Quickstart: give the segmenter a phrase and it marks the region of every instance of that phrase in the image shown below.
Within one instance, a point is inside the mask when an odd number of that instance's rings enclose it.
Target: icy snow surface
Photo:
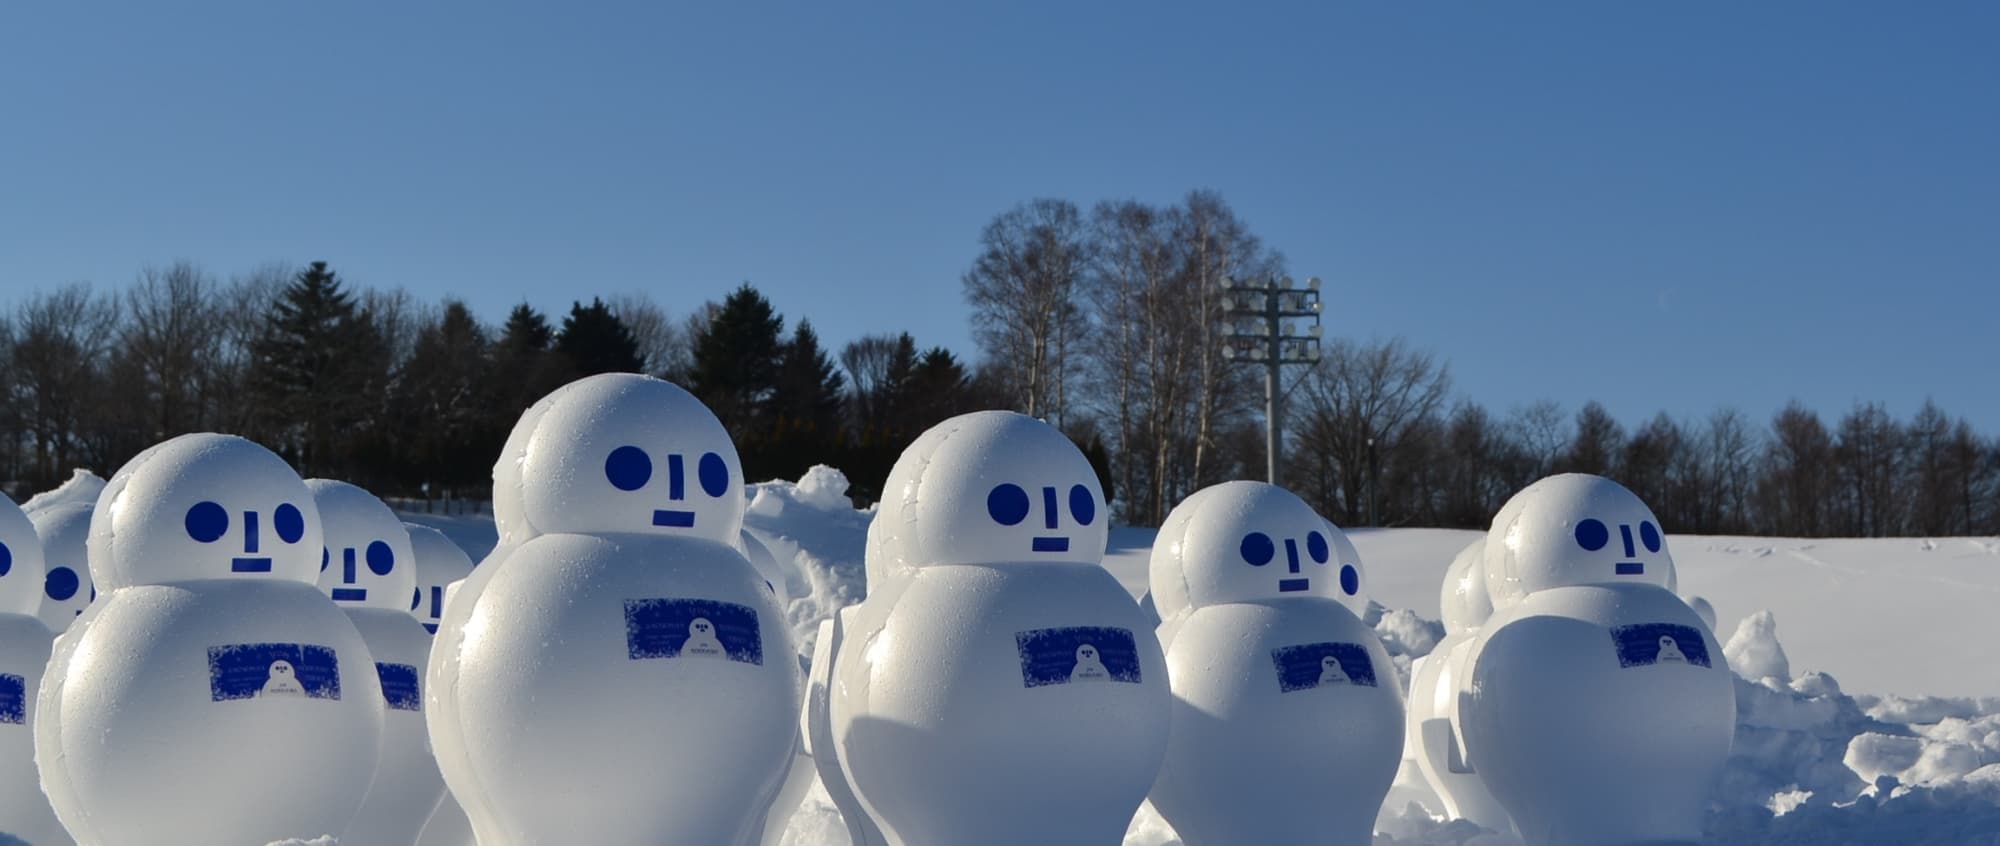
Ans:
[[[93,505],[106,484],[106,480],[86,469],[79,468],[74,470],[72,476],[58,487],[36,494],[21,504],[22,511],[29,512],[62,504],[75,503]],[[5,841],[0,841],[0,846],[4,846]]]
[[[1716,792],[1708,829],[1714,844],[1938,844],[2000,846],[2000,679],[1991,645],[2000,642],[2000,617],[1990,610],[2000,596],[2000,538],[1812,540],[1674,535],[1670,539],[1684,593],[1711,599],[1732,667],[1761,676],[1737,681],[1739,720],[1734,756]],[[862,560],[870,511],[855,511],[842,494],[847,480],[836,471],[818,466],[799,483],[776,481],[749,486],[746,525],[790,571],[788,616],[802,655],[810,655],[819,621],[866,594]],[[1428,652],[1442,635],[1437,600],[1445,567],[1476,534],[1465,530],[1354,530],[1377,603],[1366,616],[1392,654],[1405,684],[1411,659]],[[1384,807],[1376,843],[1479,846],[1515,842],[1460,822],[1439,823],[1419,806]],[[789,846],[846,846],[846,832],[822,790],[815,784],[782,841]],[[1144,593],[1152,529],[1114,528],[1105,565],[1136,598]],[[488,518],[406,514],[403,519],[440,528],[478,561],[495,541]],[[1148,806],[1135,818],[1125,846],[1169,846],[1180,841]]]

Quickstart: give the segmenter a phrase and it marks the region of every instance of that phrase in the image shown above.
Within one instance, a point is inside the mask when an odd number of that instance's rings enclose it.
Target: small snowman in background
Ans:
[[[0,494],[0,829],[37,844],[68,844],[72,842],[40,787],[35,758],[33,728],[38,716],[37,700],[55,637],[37,616],[42,600],[47,569],[42,543],[31,521],[12,500]]]
[[[950,418],[923,434],[899,457],[869,536],[869,597],[824,628],[813,668],[811,708],[805,716],[823,781],[839,806],[852,831],[899,846],[1118,843],[1153,780],[1166,742],[1168,694],[1164,661],[1138,607],[1100,564],[1108,536],[1102,495],[1090,465],[1067,438],[1045,423],[1011,412],[982,412]]]
[[[742,478],[734,447],[714,415],[684,390],[661,380],[630,374],[603,374],[574,382],[529,410],[496,466],[496,515],[506,487],[515,485],[503,545],[448,604],[430,662],[427,716],[442,770],[484,844],[644,843],[754,844],[790,772],[798,742],[799,674],[790,635],[771,588],[738,549],[743,511]],[[694,630],[703,620],[719,654],[699,657],[688,650],[711,648]]]
[[[1464,768],[1476,772],[1531,845],[1566,846],[1699,842],[1706,803],[1729,756],[1735,731],[1735,682],[1705,621],[1673,592],[1678,579],[1658,520],[1641,500],[1615,482],[1585,473],[1544,478],[1515,495],[1495,519],[1482,556],[1485,581],[1496,610],[1477,635],[1456,686],[1452,719]]]
[[[1235,481],[1204,489],[1177,506],[1166,521],[1175,531],[1152,551],[1148,583],[1164,618],[1161,626],[1174,698],[1171,741],[1150,801],[1189,846],[1260,843],[1312,843],[1365,846],[1373,839],[1373,822],[1401,764],[1404,704],[1391,659],[1375,633],[1357,615],[1367,607],[1360,563],[1343,534],[1287,490],[1261,482]]]
[[[38,615],[44,624],[59,636],[67,630],[96,596],[88,570],[87,542],[93,504],[81,502],[69,502],[38,509],[28,515],[42,541],[47,561],[47,568]]]
[[[41,697],[35,742],[43,786],[70,832],[86,843],[255,844],[341,835],[366,795],[379,758],[383,715],[374,661],[351,620],[314,587],[323,541],[318,508],[297,474],[268,449],[232,435],[194,434],[175,438],[141,453],[116,474],[95,504],[88,545],[90,571],[102,594],[58,644]],[[290,665],[300,696],[261,696],[279,662]]]
[[[426,741],[426,727],[422,712],[421,677],[431,647],[431,636],[409,612],[409,601],[416,592],[418,563],[407,528],[387,505],[363,488],[337,480],[311,479],[306,482],[321,516],[324,538],[318,586],[347,613],[369,647],[383,695],[379,704],[384,710],[382,756],[368,796],[343,839],[349,842],[402,846],[414,845],[446,791]]]
[[[411,598],[409,612],[422,626],[427,633],[435,634],[443,617],[449,585],[469,577],[474,564],[463,550],[441,532],[431,527],[405,522],[404,527],[409,534],[411,549],[415,557],[416,588]],[[464,811],[453,796],[440,788],[443,795],[417,841],[420,846],[474,846],[473,833]],[[435,757],[430,754],[431,745],[426,735],[419,743],[436,773]]]

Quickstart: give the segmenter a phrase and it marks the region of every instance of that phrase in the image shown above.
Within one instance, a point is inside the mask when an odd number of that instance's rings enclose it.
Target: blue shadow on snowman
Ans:
[[[26,721],[26,692],[25,679],[22,675],[0,674],[0,724],[24,725]]]
[[[761,666],[763,662],[761,635],[756,610],[743,605],[702,599],[651,598],[625,601],[625,611],[629,657],[633,660],[687,658],[714,658]]]
[[[387,707],[392,710],[421,711],[420,670],[414,666],[404,664],[377,662],[376,669]]]
[[[333,649],[321,646],[289,643],[255,643],[210,647],[208,653],[212,698],[216,702],[260,698],[306,698],[340,700],[338,659]]]
[[[1068,627],[1031,630],[1017,633],[1016,638],[1025,687],[1031,688],[1043,686],[1085,682],[1120,682],[1138,684],[1142,681],[1137,647],[1132,632],[1124,628],[1101,627]]]
[[[1610,629],[1622,669],[1663,664],[1684,664],[1705,667],[1712,666],[1705,639],[1697,630],[1690,626],[1662,623],[1623,626]]]
[[[1276,648],[1272,652],[1281,692],[1290,692],[1327,687],[1352,685],[1374,687],[1379,685],[1367,650],[1362,645],[1340,642],[1323,642]]]

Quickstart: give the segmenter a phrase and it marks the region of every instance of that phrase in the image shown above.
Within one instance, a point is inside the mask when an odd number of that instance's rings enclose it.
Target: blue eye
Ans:
[[[322,547],[322,562],[321,571],[323,572],[327,570],[330,565],[330,548],[326,547]]]
[[[1319,564],[1325,564],[1329,557],[1328,541],[1322,533],[1314,531],[1307,535],[1307,550],[1312,561]]]
[[[71,568],[59,566],[51,569],[45,576],[45,592],[52,600],[65,601],[75,596],[81,587],[79,577]]]
[[[993,488],[989,495],[987,503],[989,514],[995,521],[1004,526],[1012,526],[1021,523],[1029,513],[1030,501],[1026,491],[1020,486],[1009,483],[1004,483]]]
[[[1657,553],[1661,551],[1662,545],[1662,538],[1657,527],[1650,522],[1642,522],[1640,526],[1641,541],[1649,552]]]
[[[0,543],[0,576],[5,576],[10,572],[13,558],[10,548],[3,543]]]
[[[186,514],[184,524],[187,534],[193,539],[202,543],[208,543],[216,541],[226,533],[228,526],[228,513],[222,506],[212,501],[202,501],[191,507]]]
[[[652,462],[647,454],[640,448],[628,445],[616,448],[606,457],[604,469],[607,480],[616,488],[626,491],[635,491],[645,486],[653,472]]]
[[[1601,521],[1594,519],[1585,519],[1578,523],[1575,530],[1575,538],[1579,545],[1587,551],[1596,551],[1605,547],[1610,537],[1607,526]]]
[[[370,543],[366,550],[365,555],[368,568],[378,576],[387,576],[394,568],[394,552],[385,541],[377,540]]]
[[[1340,583],[1344,592],[1351,596],[1357,594],[1359,590],[1359,576],[1358,571],[1353,565],[1343,565],[1340,574]]]
[[[1069,493],[1069,503],[1072,514],[1080,526],[1087,526],[1091,524],[1095,516],[1095,500],[1089,489],[1083,485],[1079,484],[1073,486]]]
[[[282,541],[289,544],[298,542],[303,538],[305,527],[302,512],[295,506],[289,503],[285,503],[278,506],[273,512],[272,521],[274,529]]]
[[[413,590],[413,599],[409,610],[414,611],[420,606],[423,592],[422,587],[418,587]]]
[[[1240,552],[1244,560],[1252,566],[1260,567],[1269,563],[1275,555],[1275,544],[1269,536],[1260,532],[1252,532],[1244,537],[1240,546]]]
[[[699,481],[702,488],[709,496],[719,498],[727,492],[729,485],[729,474],[726,462],[720,455],[710,452],[703,455],[699,460],[697,469]]]

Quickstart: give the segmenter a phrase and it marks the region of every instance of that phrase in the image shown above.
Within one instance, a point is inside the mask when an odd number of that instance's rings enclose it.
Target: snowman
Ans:
[[[687,392],[665,381],[631,374],[603,374],[572,383],[532,410],[502,457],[520,482],[510,551],[481,567],[447,604],[430,663],[427,712],[442,771],[484,844],[629,843],[755,844],[793,761],[800,690],[795,651],[771,589],[737,548],[743,510],[742,478],[734,447],[713,415]],[[512,485],[496,465],[496,490]],[[690,654],[689,643],[718,654]],[[696,637],[705,624],[711,641]]]
[[[33,733],[45,669],[52,650],[54,634],[37,617],[43,596],[46,568],[43,545],[29,517],[8,498],[0,494],[0,828],[37,845],[72,843],[39,785]]]
[[[1428,655],[1412,666],[1406,743],[1411,747],[1418,769],[1440,803],[1447,818],[1469,820],[1485,828],[1504,833],[1513,831],[1512,820],[1487,790],[1480,779],[1460,762],[1450,727],[1451,700],[1456,696],[1456,682],[1465,672],[1465,663],[1480,629],[1493,612],[1493,603],[1487,591],[1483,563],[1486,540],[1479,538],[1457,553],[1446,572],[1440,598],[1445,636]]]
[[[304,696],[305,690],[296,677],[296,669],[289,661],[279,660],[271,663],[266,680],[258,692],[258,696],[286,695]]]
[[[1552,846],[1694,842],[1701,840],[1705,806],[1730,752],[1735,728],[1735,686],[1713,635],[1695,611],[1674,594],[1674,563],[1656,518],[1634,494],[1611,480],[1584,474],[1565,474],[1541,480],[1515,495],[1490,530],[1483,556],[1487,588],[1497,606],[1467,656],[1465,678],[1457,679],[1452,726],[1458,732],[1465,767],[1476,771],[1531,845]]]
[[[1401,764],[1404,705],[1391,656],[1353,608],[1366,606],[1358,558],[1342,534],[1291,492],[1265,483],[1235,480],[1192,495],[1168,516],[1178,533],[1167,545],[1154,545],[1148,581],[1172,631],[1165,655],[1174,698],[1169,748],[1149,800],[1189,846],[1254,843],[1316,843],[1364,846],[1372,841],[1375,816]]]
[[[815,765],[810,755],[802,725],[798,744],[794,751],[792,763],[784,784],[767,812],[764,832],[759,841],[761,846],[778,846],[793,816],[814,783]],[[781,608],[789,608],[791,576],[795,568],[781,563],[771,549],[747,528],[740,533],[738,547],[766,583]],[[797,682],[803,688],[806,682],[801,670]]]
[[[345,614],[312,586],[323,541],[318,511],[300,478],[272,452],[239,437],[191,433],[144,451],[115,475],[95,505],[88,544],[91,575],[103,594],[65,635],[49,665],[54,682],[37,701],[55,719],[37,727],[35,742],[44,787],[72,832],[85,842],[256,843],[341,835],[360,806],[374,774],[382,731],[381,693],[370,652]],[[301,695],[262,696],[265,686],[297,686]]]
[[[1156,774],[1166,740],[1169,699],[1164,661],[1135,603],[1100,565],[1107,537],[1103,498],[1089,463],[1068,439],[1045,423],[1011,412],[979,412],[942,421],[899,459],[877,517],[874,553],[894,554],[894,561],[870,562],[870,595],[824,630],[814,669],[813,752],[822,773],[832,766],[890,845],[1101,844],[1118,842]],[[1108,678],[1072,682],[1084,646],[1090,646]]]
[[[381,759],[370,792],[344,839],[350,842],[408,846],[415,842],[446,791],[428,744],[420,688],[432,636],[410,612],[409,601],[417,592],[418,562],[408,529],[383,502],[362,488],[339,480],[311,479],[306,482],[320,513],[324,537],[318,583],[321,590],[346,611],[369,647],[383,695],[384,723]]]
[[[44,547],[48,566],[38,616],[56,635],[65,632],[81,614],[95,595],[87,564],[87,545],[92,503],[72,502],[53,505],[36,510],[28,515]]]
[[[1069,681],[1105,681],[1110,679],[1109,671],[1103,664],[1096,647],[1091,644],[1084,644],[1076,649],[1076,663],[1069,676]]]

